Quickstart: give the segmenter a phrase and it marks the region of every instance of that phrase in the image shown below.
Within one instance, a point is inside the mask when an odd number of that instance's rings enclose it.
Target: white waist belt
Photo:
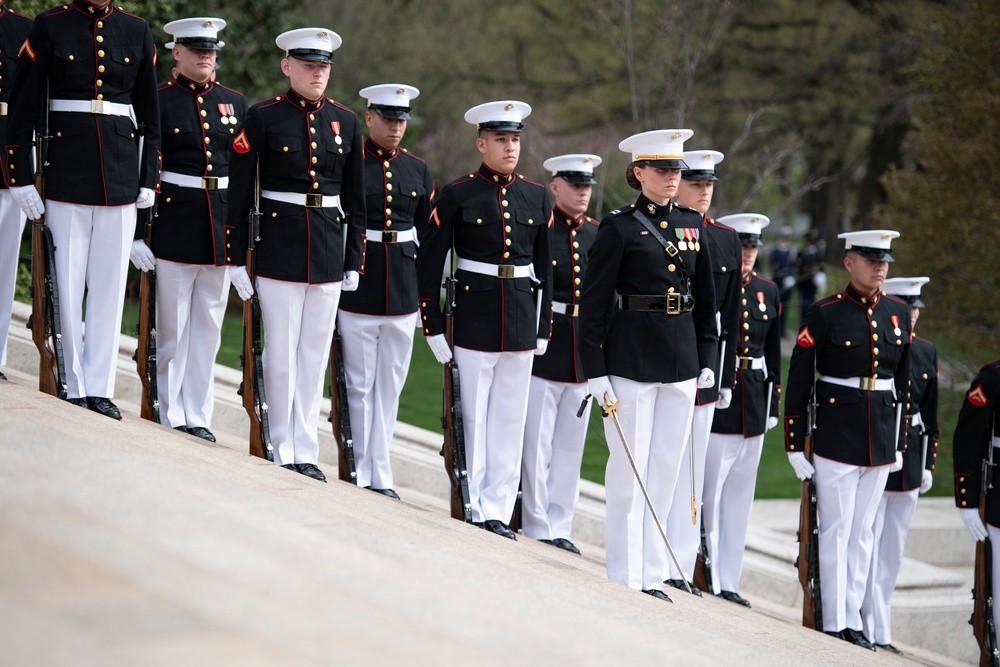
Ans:
[[[381,243],[393,243],[414,242],[416,237],[415,230],[411,228],[406,230],[394,231],[365,230],[365,237],[370,241]]]
[[[925,426],[922,420],[921,414],[918,412],[912,415],[909,415],[909,424],[912,426],[918,427],[922,430],[924,430]]]
[[[134,127],[138,127],[132,105],[110,102],[103,100],[51,100],[49,104],[49,110],[59,112],[72,112],[129,117]]]
[[[577,317],[579,313],[579,304],[570,304],[554,301],[552,303],[552,309],[554,313],[565,315],[571,317]]]
[[[740,370],[765,370],[765,361],[764,357],[748,357],[740,356],[738,359],[738,366]]]
[[[340,196],[336,195],[304,194],[263,190],[261,194],[263,198],[306,207],[311,208],[337,208],[343,216],[343,210],[340,205]]]
[[[0,102],[0,116],[7,116],[8,114],[8,103],[6,102]]]
[[[840,378],[821,375],[818,380],[832,384],[867,391],[895,391],[894,380],[890,378],[886,379],[881,379],[866,377],[862,377]]]
[[[210,190],[220,190],[228,188],[229,180],[229,176],[219,177],[200,177],[185,175],[173,172],[165,171],[161,173],[161,181],[187,188]]]
[[[993,447],[997,447],[1000,448],[1000,436],[994,436],[992,439],[992,443]]]
[[[458,269],[469,272],[484,275],[502,278],[533,278],[533,265],[527,265],[519,266],[508,264],[495,265],[477,261],[460,258],[458,262]]]

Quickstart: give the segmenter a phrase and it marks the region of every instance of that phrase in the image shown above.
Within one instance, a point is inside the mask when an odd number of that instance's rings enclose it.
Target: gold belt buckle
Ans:
[[[91,100],[91,112],[95,114],[107,115],[111,115],[111,103],[105,100],[95,100]]]
[[[860,378],[860,390],[865,391],[875,391],[877,376],[873,376],[871,377],[864,377]]]
[[[209,191],[213,191],[218,189],[218,177],[202,177],[202,189]]]
[[[573,304],[571,305],[567,305],[566,312],[565,314],[570,317],[578,317],[579,304]]]
[[[323,208],[323,195],[314,193],[306,193],[306,199],[305,206],[312,208]]]
[[[748,370],[752,369],[752,365],[753,361],[752,358],[744,357],[740,356],[739,359],[739,370]]]
[[[666,306],[665,310],[668,315],[677,315],[681,314],[681,295],[678,293],[668,293],[666,296]]]
[[[8,103],[6,102],[0,102],[0,116],[7,116],[8,114]]]
[[[385,243],[392,244],[397,243],[397,230],[390,230],[388,231],[382,231],[382,242]]]
[[[514,278],[515,265],[502,264],[498,266],[498,277],[501,278],[508,278],[506,279]]]

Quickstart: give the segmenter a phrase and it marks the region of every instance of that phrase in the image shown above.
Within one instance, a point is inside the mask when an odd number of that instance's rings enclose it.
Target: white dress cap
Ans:
[[[682,171],[682,179],[693,181],[714,181],[719,180],[714,167],[724,160],[724,155],[720,152],[712,150],[690,150],[683,153],[683,158],[688,167]]]
[[[890,262],[894,261],[889,252],[892,239],[898,238],[900,233],[890,230],[867,230],[861,231],[840,233],[837,237],[845,240],[845,249],[857,252],[862,256],[874,261],[883,261]]]
[[[464,116],[465,121],[478,127],[476,129],[502,132],[523,132],[523,121],[531,112],[531,106],[523,102],[511,100],[504,100],[480,104],[468,110]]]
[[[619,144],[619,150],[631,154],[633,162],[644,162],[651,166],[661,168],[687,168],[684,156],[683,143],[693,135],[693,131],[688,129],[666,129],[645,132],[630,136]]]
[[[403,84],[381,84],[367,87],[359,91],[359,95],[368,101],[368,108],[386,118],[393,119],[410,120],[410,100],[419,96],[419,90],[415,87]]]
[[[882,286],[882,291],[888,294],[902,298],[905,301],[911,306],[920,308],[924,307],[924,303],[919,299],[922,286],[929,282],[930,277],[898,277],[885,279]]]
[[[598,182],[594,179],[594,168],[602,164],[602,158],[596,155],[588,154],[567,154],[550,158],[544,161],[543,166],[546,170],[550,171],[553,177],[560,177],[572,183],[587,184],[593,185]]]
[[[323,28],[301,28],[282,33],[275,39],[276,45],[286,53],[286,57],[291,57],[301,60],[316,62],[332,63],[332,52],[338,49],[342,43],[342,39],[336,32]]]
[[[770,224],[769,217],[755,213],[741,213],[724,216],[716,219],[717,223],[727,226],[735,230],[739,236],[742,244],[747,245],[763,245],[761,238],[761,233],[762,229]]]
[[[165,43],[165,47],[171,49],[177,44],[185,46],[189,48],[201,50],[218,50],[225,45],[218,38],[218,32],[225,28],[227,22],[221,18],[209,17],[194,17],[171,21],[163,26],[164,31],[173,37],[173,41]]]

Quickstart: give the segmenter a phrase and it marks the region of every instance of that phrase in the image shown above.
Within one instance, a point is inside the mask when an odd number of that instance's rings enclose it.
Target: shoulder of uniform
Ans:
[[[9,14],[11,18],[20,19],[28,22],[32,22],[32,18],[28,16],[19,13],[15,11],[8,8],[6,13]]]
[[[757,281],[769,286],[777,287],[774,282],[762,276],[754,270],[753,274]]]
[[[176,82],[172,80],[167,82],[160,84],[158,88],[158,91],[166,90],[174,87]]]
[[[126,17],[139,21],[143,23],[148,23],[145,19],[137,15],[131,13],[127,11],[116,5],[112,6],[114,11],[119,13]]]
[[[220,83],[216,82],[214,85],[214,87],[221,90],[233,95],[237,96],[241,98],[245,97],[243,93],[234,89],[228,87]]]
[[[716,229],[727,231],[735,233],[734,229],[728,226],[719,223],[713,218],[706,217],[705,219],[706,225]]]
[[[916,335],[914,335],[911,341],[917,342],[927,347],[936,349],[933,343],[926,339]]]
[[[426,164],[425,160],[403,148],[400,148],[400,153],[405,156],[415,160],[423,164]]]
[[[618,209],[612,210],[608,215],[608,217],[616,217],[627,216],[631,215],[635,207],[633,203]]]
[[[517,176],[519,180],[526,184],[538,187],[544,189],[545,186],[537,182],[527,178],[523,174],[518,174]]]
[[[906,302],[893,295],[882,292],[882,297],[888,302],[892,304],[904,307],[908,313],[909,306]]]
[[[475,181],[477,175],[474,171],[459,177],[455,179],[448,183],[445,187],[454,187],[466,185]]]
[[[357,115],[353,110],[331,98],[327,98],[327,101],[333,106],[348,113],[353,116]]]
[[[674,207],[683,211],[687,212],[691,212],[696,214],[701,215],[698,211],[692,208],[676,202],[674,202]]]
[[[588,224],[592,225],[596,227],[601,223],[597,220],[589,216],[584,215],[584,222]]]
[[[71,9],[68,4],[63,4],[52,7],[40,13],[36,17],[36,21],[37,19],[46,18],[55,15],[63,13]]]
[[[824,307],[845,301],[846,299],[844,292],[838,292],[818,300],[813,304],[820,307]]]
[[[283,100],[283,96],[280,95],[268,98],[259,101],[251,105],[251,109],[261,109],[273,106],[279,103]]]

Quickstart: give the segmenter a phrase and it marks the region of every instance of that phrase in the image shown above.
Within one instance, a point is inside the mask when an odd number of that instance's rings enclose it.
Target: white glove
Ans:
[[[155,257],[151,250],[142,239],[133,241],[130,252],[130,258],[132,263],[143,272],[147,272],[155,269]]]
[[[359,283],[359,273],[356,271],[346,271],[342,283],[342,291],[349,292],[357,290]]]
[[[789,462],[792,466],[797,477],[802,481],[810,479],[815,472],[815,468],[806,458],[804,452],[788,452],[788,458]]]
[[[538,338],[536,340],[536,348],[534,352],[535,355],[540,356],[544,355],[546,353],[548,344],[549,343],[548,339]]]
[[[791,289],[795,286],[795,277],[790,275],[784,278],[782,282],[782,286],[783,290],[787,291]]]
[[[933,484],[933,473],[929,470],[924,469],[922,473],[922,480],[919,491],[922,494],[924,494],[930,490]]]
[[[44,203],[34,185],[26,185],[28,186],[14,187],[9,188],[11,194],[20,208],[29,220],[37,220],[41,218],[45,211]]]
[[[248,274],[245,266],[236,266],[230,268],[230,277],[232,284],[236,290],[239,297],[244,301],[248,300],[252,296],[254,292],[253,286]]]
[[[901,451],[895,451],[895,459],[894,463],[890,464],[889,470],[891,474],[892,473],[900,471],[902,469],[903,459],[903,455]]]
[[[778,418],[775,416],[769,416],[767,420],[766,427],[767,432],[777,426],[778,422]]]
[[[429,336],[425,338],[437,361],[443,364],[448,362],[453,358],[453,354],[443,333],[438,335]]]
[[[821,293],[825,291],[826,283],[827,283],[826,274],[821,271],[814,275],[813,280],[814,286],[816,287],[817,291]]]
[[[153,206],[155,199],[155,192],[148,188],[140,188],[136,202],[137,209],[146,209]]]
[[[717,410],[722,410],[726,409],[730,406],[732,399],[732,389],[726,388],[722,388],[719,393],[719,397],[715,406]]]
[[[703,368],[700,373],[697,379],[696,386],[698,389],[702,389],[712,387],[715,383],[715,376],[713,371],[708,368]]]
[[[973,508],[969,509],[960,509],[959,511],[962,519],[975,541],[984,541],[988,535],[987,530],[980,517],[978,508]]]
[[[601,376],[588,380],[588,391],[593,397],[599,406],[603,408],[610,404],[615,403],[618,401],[608,376]]]

